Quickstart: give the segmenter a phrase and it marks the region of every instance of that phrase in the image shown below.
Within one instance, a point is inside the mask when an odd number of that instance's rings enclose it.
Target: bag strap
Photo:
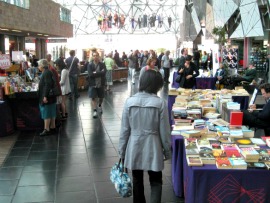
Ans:
[[[68,70],[70,73],[70,70],[72,67],[75,57],[76,56],[74,56],[71,64]]]
[[[124,159],[122,159],[120,158],[118,163],[117,168],[120,168],[120,164],[122,163],[122,167],[123,166],[122,168],[125,169],[121,172],[124,173],[122,172],[128,173],[128,172],[127,168],[124,168]]]

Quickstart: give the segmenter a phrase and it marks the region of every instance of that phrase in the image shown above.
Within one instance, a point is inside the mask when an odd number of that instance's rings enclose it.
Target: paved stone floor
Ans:
[[[114,187],[109,178],[109,172],[113,164],[118,161],[117,151],[123,105],[127,98],[138,91],[137,84],[133,85],[128,81],[123,82],[115,82],[112,92],[107,93],[103,105],[103,111],[105,112],[96,119],[92,119],[92,111],[86,90],[81,92],[81,97],[77,100],[72,102],[68,100],[69,115],[68,119],[63,124],[59,130],[58,134],[45,137],[39,137],[39,132],[23,132],[8,137],[0,138],[0,158],[3,162],[0,168],[0,203],[23,203],[27,202],[60,203],[111,203],[132,202],[132,198],[120,198],[116,192]],[[164,183],[163,188],[162,202],[184,202],[184,200],[175,196],[173,191],[171,177],[171,161],[166,161],[163,173],[163,179]],[[147,201],[149,203],[150,187],[147,173],[145,173],[145,190]],[[167,90],[166,85],[160,93],[160,97],[167,98]]]

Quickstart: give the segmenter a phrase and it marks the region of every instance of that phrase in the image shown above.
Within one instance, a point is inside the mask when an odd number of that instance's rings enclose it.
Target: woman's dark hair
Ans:
[[[139,86],[139,92],[144,91],[148,93],[150,93],[157,94],[157,93],[163,86],[163,81],[161,73],[159,71],[148,69],[150,70],[145,71],[142,75],[140,79]]]

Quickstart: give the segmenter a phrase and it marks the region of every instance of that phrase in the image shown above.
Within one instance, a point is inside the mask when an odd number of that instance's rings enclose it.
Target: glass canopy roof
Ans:
[[[180,0],[55,0],[55,1],[71,11],[71,22],[74,26],[74,35],[105,34],[172,34],[176,34],[180,32],[180,26],[182,15],[182,11],[186,1]]]

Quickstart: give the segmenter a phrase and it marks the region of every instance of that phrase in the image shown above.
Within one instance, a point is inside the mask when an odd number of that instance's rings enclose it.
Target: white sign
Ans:
[[[15,61],[23,61],[24,59],[23,55],[23,51],[12,51],[12,60]]]
[[[11,66],[10,59],[10,55],[8,54],[0,54],[0,68],[3,69],[7,69]]]

